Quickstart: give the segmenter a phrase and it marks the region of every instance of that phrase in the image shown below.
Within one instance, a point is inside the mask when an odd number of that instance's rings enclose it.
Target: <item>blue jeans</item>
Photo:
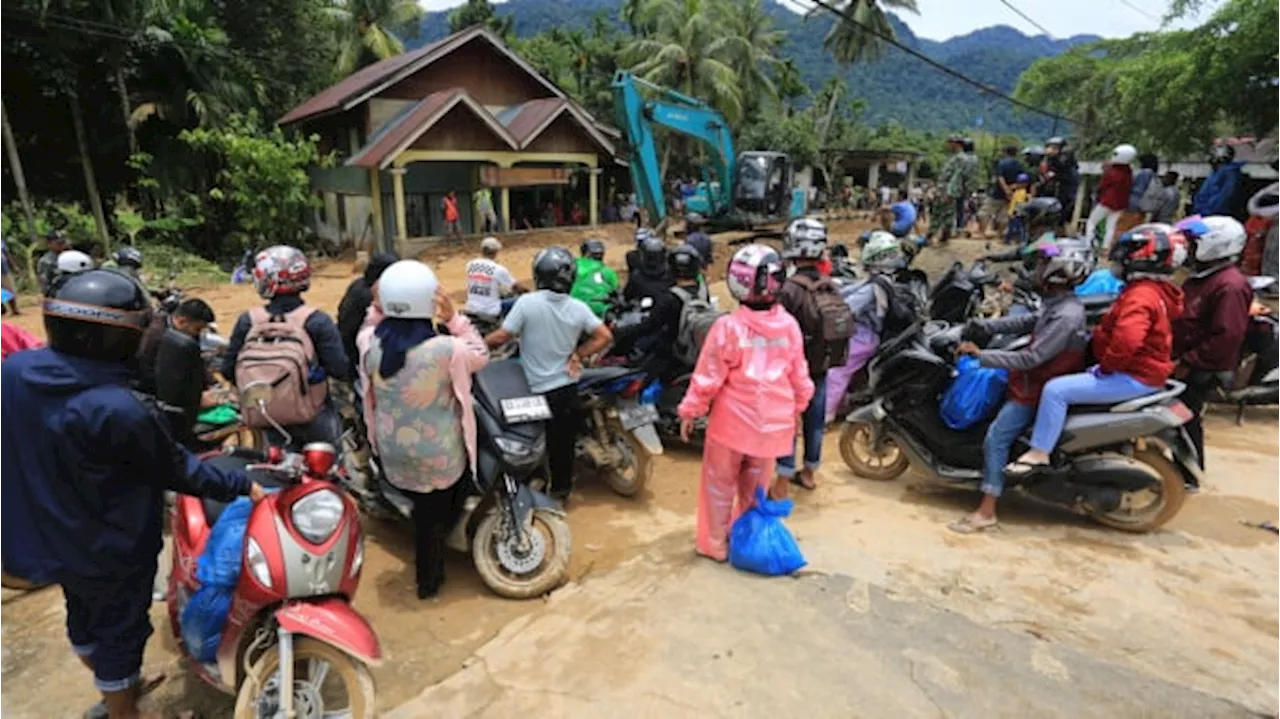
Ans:
[[[504,317],[510,312],[518,297],[512,297],[506,298],[501,300],[501,316]]]
[[[984,494],[994,497],[1002,496],[1005,480],[1005,466],[1010,460],[1010,456],[1013,445],[1023,430],[1033,422],[1036,416],[1036,408],[1011,401],[1006,401],[988,428],[983,443],[984,457],[983,478],[980,488]]]
[[[804,439],[804,456],[805,468],[814,471],[820,466],[821,448],[824,430],[826,403],[826,374],[814,379],[815,393],[810,403],[802,415],[802,432]],[[776,470],[778,476],[789,478],[796,476],[796,467],[795,444],[793,440],[793,454],[777,459]]]
[[[1066,375],[1051,380],[1045,385],[1039,405],[1030,446],[1035,450],[1050,453],[1059,441],[1070,404],[1102,404],[1117,403],[1151,394],[1161,389],[1146,385],[1123,373],[1114,373],[1098,376],[1090,372]]]

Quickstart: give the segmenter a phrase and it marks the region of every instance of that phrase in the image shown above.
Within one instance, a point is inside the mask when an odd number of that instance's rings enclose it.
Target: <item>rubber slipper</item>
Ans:
[[[976,520],[970,515],[947,525],[950,530],[962,534],[976,534],[998,527],[998,520],[993,519],[980,518]]]
[[[146,696],[151,693],[156,689],[165,681],[166,677],[163,673],[150,678],[145,678],[140,682],[138,697],[141,698]],[[109,715],[107,707],[104,701],[99,701],[88,709],[82,716],[82,719],[107,719]]]
[[[1019,461],[1013,461],[1005,466],[1004,471],[1006,477],[1015,478],[1024,478],[1029,477],[1036,473],[1047,469],[1049,465],[1037,463],[1036,464]]]
[[[791,483],[801,487],[807,490],[811,491],[816,489],[816,481],[810,476],[807,481],[802,475],[798,474],[788,479]]]

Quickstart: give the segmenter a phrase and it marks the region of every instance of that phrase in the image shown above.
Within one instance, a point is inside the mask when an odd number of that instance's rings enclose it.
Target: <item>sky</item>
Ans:
[[[1056,37],[1067,37],[1079,34],[1094,34],[1106,37],[1125,37],[1136,32],[1156,30],[1160,25],[1160,19],[1167,7],[1167,0],[1009,0],[1009,4],[1017,8]],[[916,0],[921,11],[918,16],[903,14],[904,19],[916,35],[933,40],[940,40],[967,33],[979,28],[1002,24],[1014,27],[1029,35],[1041,34],[1041,30],[1020,17],[1001,0]],[[451,8],[461,4],[461,0],[420,0],[420,5],[431,11]],[[1195,19],[1204,19],[1221,0],[1210,0],[1198,18],[1185,19],[1174,26],[1181,27],[1196,25]],[[783,4],[795,8],[796,2],[781,0]]]

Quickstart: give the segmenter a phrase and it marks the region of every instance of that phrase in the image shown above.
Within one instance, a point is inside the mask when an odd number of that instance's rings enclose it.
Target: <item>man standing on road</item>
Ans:
[[[481,187],[475,194],[476,209],[481,221],[481,225],[484,232],[499,232],[501,228],[495,211],[491,189],[487,187]]]
[[[992,182],[979,216],[979,233],[984,237],[990,237],[988,231],[994,231],[995,235],[1003,234],[1009,214],[1009,204],[1018,176],[1025,171],[1021,163],[1017,158],[1018,146],[1010,145],[1003,149],[1003,156],[995,165]]]
[[[37,262],[37,276],[42,296],[47,294],[58,274],[58,256],[69,247],[66,237],[60,232],[55,230],[49,232],[46,237],[47,250]]]
[[[961,184],[956,217],[956,231],[968,236],[968,223],[975,211],[971,206],[971,200],[979,188],[981,167],[979,161],[974,152],[975,143],[971,138],[966,137],[961,139],[960,168],[960,174]]]
[[[955,228],[957,207],[963,195],[962,158],[960,153],[963,139],[956,135],[951,135],[946,142],[946,149],[950,154],[939,171],[937,181],[938,193],[930,212],[929,238],[945,244],[950,238]]]
[[[443,229],[445,237],[454,239],[460,242],[461,237],[460,220],[460,215],[455,192],[449,189],[442,203],[444,225]]]
[[[516,302],[500,328],[485,337],[486,344],[492,349],[518,338],[521,362],[532,391],[545,396],[553,416],[547,442],[550,477],[549,495],[564,503],[573,489],[575,446],[581,423],[581,412],[576,381],[585,359],[603,350],[613,339],[611,331],[585,303],[569,295],[576,278],[576,262],[570,251],[553,245],[541,251],[534,259],[533,272],[537,291],[522,295]]]

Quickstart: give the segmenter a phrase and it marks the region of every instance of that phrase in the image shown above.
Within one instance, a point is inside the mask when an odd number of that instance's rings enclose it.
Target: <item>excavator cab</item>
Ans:
[[[736,209],[751,216],[766,218],[787,217],[792,203],[793,170],[789,157],[784,153],[769,151],[746,151],[738,156],[733,200]]]

